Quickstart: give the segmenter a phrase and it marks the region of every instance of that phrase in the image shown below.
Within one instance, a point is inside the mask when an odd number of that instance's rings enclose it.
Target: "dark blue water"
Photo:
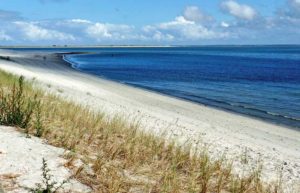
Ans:
[[[65,59],[72,63],[73,67],[79,70],[124,83],[151,90],[203,104],[228,110],[235,112],[294,127],[300,128],[300,46],[213,46],[209,47],[185,47],[163,48],[110,48],[75,50],[76,51],[90,51],[96,53],[92,54],[65,55]]]

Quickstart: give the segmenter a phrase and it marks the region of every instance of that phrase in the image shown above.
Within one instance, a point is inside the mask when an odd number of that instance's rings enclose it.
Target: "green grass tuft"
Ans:
[[[32,118],[33,113],[35,110],[36,106],[38,103],[37,97],[36,95],[32,96],[25,96],[24,89],[24,77],[21,76],[19,79],[17,84],[15,83],[10,87],[2,87],[0,90],[0,124],[4,125],[20,127],[21,128],[28,128],[28,124],[29,124]]]

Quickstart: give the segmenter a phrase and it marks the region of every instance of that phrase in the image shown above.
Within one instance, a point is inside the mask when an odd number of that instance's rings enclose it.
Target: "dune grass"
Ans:
[[[260,165],[251,173],[240,178],[232,173],[232,160],[226,160],[224,156],[217,160],[211,159],[205,148],[192,149],[188,144],[183,147],[177,145],[173,142],[167,141],[162,137],[143,132],[137,123],[129,123],[123,118],[117,115],[111,119],[102,112],[96,113],[87,108],[62,99],[52,94],[48,94],[32,86],[31,81],[19,82],[17,87],[19,77],[0,71],[0,95],[10,97],[13,93],[14,87],[17,93],[22,86],[22,101],[29,101],[34,99],[35,103],[27,125],[12,124],[18,126],[33,135],[47,139],[49,144],[69,150],[65,157],[69,160],[66,164],[74,173],[76,179],[92,188],[94,192],[112,193],[123,192],[179,193],[183,192],[196,193],[225,193],[229,192],[236,193],[282,193],[280,179],[278,183],[266,184],[261,181]],[[20,109],[25,111],[28,107],[26,102],[21,104]],[[79,158],[84,164],[77,164]],[[0,116],[5,116],[5,110]]]

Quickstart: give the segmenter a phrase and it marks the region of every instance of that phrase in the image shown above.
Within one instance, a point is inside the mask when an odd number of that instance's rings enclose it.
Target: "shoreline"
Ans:
[[[283,177],[288,183],[292,184],[300,181],[300,132],[279,125],[275,125],[251,118],[215,109],[205,106],[144,90],[135,88],[89,75],[81,73],[64,65],[63,61],[56,55],[45,53],[29,53],[15,52],[0,50],[0,55],[12,58],[14,62],[0,60],[0,68],[6,71],[19,75],[23,75],[27,78],[36,78],[42,88],[49,92],[53,92],[64,98],[89,107],[95,110],[100,110],[114,114],[122,114],[128,117],[128,120],[135,120],[138,118],[141,124],[146,131],[156,133],[165,133],[169,136],[176,139],[180,145],[187,142],[195,144],[202,142],[209,146],[209,153],[213,156],[220,157],[225,151],[228,157],[235,159],[239,159],[241,154],[246,150],[249,157],[249,165],[256,163],[257,159],[262,159],[266,165],[263,173],[264,179],[271,180],[275,178],[277,174],[277,168],[287,162],[283,167]],[[242,166],[235,165],[238,172]],[[47,88],[47,84],[51,84],[51,88]],[[46,61],[43,60],[43,56],[47,57]],[[58,89],[64,91],[59,93]]]
[[[147,87],[145,87],[124,82],[112,79],[91,73],[85,72],[72,66],[78,64],[74,63],[66,58],[67,55],[77,55],[94,54],[94,52],[86,52],[88,53],[80,52],[70,52],[68,53],[57,53],[68,65],[72,69],[82,73],[88,74],[88,75],[114,82],[127,86],[151,92],[180,100],[193,103],[193,104],[200,105],[210,108],[223,111],[234,114],[239,115],[273,124],[279,126],[286,127],[300,132],[300,127],[299,123],[300,119],[297,119],[292,117],[288,117],[270,112],[258,109],[248,108],[243,107],[239,110],[234,110],[234,106],[226,103],[224,104],[229,106],[227,107],[223,105],[222,101],[213,101],[211,104],[207,103],[207,104],[186,98],[166,93]],[[212,103],[222,103],[223,106],[218,105]]]

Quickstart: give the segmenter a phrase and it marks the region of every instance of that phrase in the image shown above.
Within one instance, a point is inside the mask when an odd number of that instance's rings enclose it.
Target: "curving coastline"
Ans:
[[[110,53],[74,53],[66,53],[62,55],[63,60],[69,63],[75,69],[81,72],[83,72],[103,78],[142,89],[155,92],[180,99],[185,100],[199,104],[204,105],[221,110],[228,111],[232,113],[236,113],[242,115],[280,125],[289,127],[300,131],[300,119],[297,118],[297,114],[292,114],[292,112],[286,111],[280,112],[276,111],[277,105],[273,109],[274,104],[284,104],[280,97],[276,103],[275,100],[273,105],[270,101],[266,101],[263,97],[253,99],[260,101],[264,106],[256,106],[246,95],[245,99],[246,103],[241,103],[240,100],[235,101],[231,100],[222,100],[222,98],[214,98],[214,96],[204,94],[198,94],[195,92],[190,92],[184,88],[178,87],[180,88],[162,87],[159,83],[159,79],[155,79],[152,81],[158,81],[158,84],[151,84],[144,83],[138,80],[132,82],[126,80],[127,75],[129,78],[130,71],[122,73],[122,78],[115,77],[110,74],[105,74],[105,72],[101,72],[101,69],[105,71],[107,67],[102,66],[98,68],[97,67],[93,68],[89,63],[89,57],[94,58],[101,57],[103,56],[105,61],[107,60],[106,55],[113,55]],[[114,63],[122,62],[118,59],[118,52],[114,58],[116,58],[114,61],[108,61]],[[209,92],[215,93],[218,88],[212,87]],[[84,69],[81,69],[81,64],[85,65]],[[202,92],[207,92],[204,87]],[[101,60],[97,60],[98,63],[101,64]],[[122,71],[123,67],[120,67],[119,71]],[[126,53],[124,53],[125,57],[124,60],[126,60]],[[114,69],[118,67],[113,65]],[[238,92],[234,92],[233,94],[238,94]],[[84,58],[84,60],[80,60],[80,58]],[[93,69],[95,71],[90,71]],[[252,83],[248,83],[251,85]]]
[[[212,156],[219,156],[226,152],[228,156],[238,160],[245,148],[249,153],[249,163],[255,163],[260,158],[263,160],[265,165],[263,175],[266,180],[271,180],[275,178],[277,174],[277,167],[283,163],[287,163],[283,168],[283,177],[289,184],[294,184],[300,181],[300,132],[295,131],[285,127],[268,123],[262,121],[239,115],[196,104],[182,100],[135,88],[86,74],[81,73],[71,68],[63,61],[59,55],[46,53],[27,53],[6,51],[0,50],[0,56],[10,56],[12,61],[0,61],[0,68],[6,71],[19,75],[23,75],[28,78],[35,78],[40,82],[40,86],[50,92],[58,93],[60,96],[73,101],[79,104],[86,105],[95,110],[102,110],[112,114],[119,113],[127,116],[129,120],[139,119],[146,131],[156,133],[165,132],[170,136],[175,137],[179,143],[184,143],[188,141],[195,144],[200,141],[209,144],[209,151]],[[47,88],[47,84],[52,84],[51,88]],[[237,172],[241,166],[236,165]],[[42,59],[45,55],[46,60]],[[58,92],[59,89],[64,92]]]

